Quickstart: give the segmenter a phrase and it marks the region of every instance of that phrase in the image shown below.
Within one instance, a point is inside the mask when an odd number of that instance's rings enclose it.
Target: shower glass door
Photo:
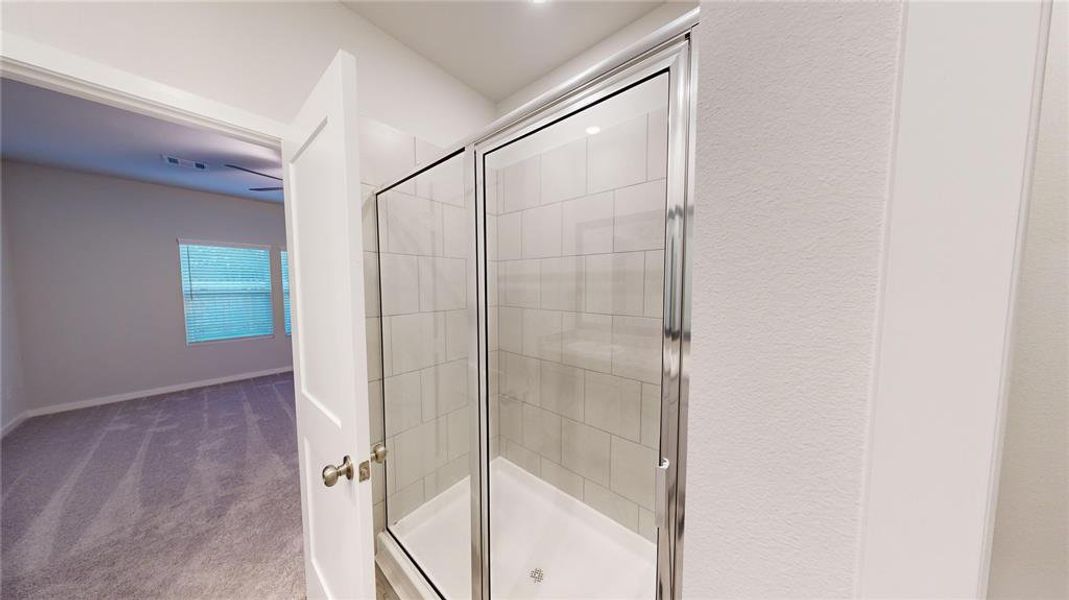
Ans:
[[[444,598],[608,598],[663,599],[678,596],[685,438],[687,332],[684,257],[690,93],[689,37],[683,32],[519,117],[375,194],[376,251],[364,265],[370,276],[368,306],[376,306],[380,327],[369,327],[369,344],[380,344],[381,362],[371,365],[373,393],[380,393],[386,463],[372,472],[376,501],[383,497],[384,547],[399,547],[427,585]]]
[[[470,532],[471,520],[469,476],[477,440],[473,430],[475,388],[472,384],[469,346],[474,337],[474,320],[468,315],[474,303],[474,269],[471,244],[474,214],[464,189],[463,155],[458,152],[379,192],[376,196],[378,232],[378,261],[368,266],[377,269],[381,303],[381,362],[383,425],[388,455],[385,464],[385,522],[387,530],[439,594],[447,598],[468,598],[471,592]]]
[[[667,66],[645,71],[576,106],[529,125],[477,149],[485,215],[486,325],[489,483],[486,498],[489,530],[482,553],[488,555],[490,595],[502,598],[651,598],[657,596],[659,531],[665,511],[658,512],[658,473],[662,452],[662,399],[666,350],[672,342],[666,335],[666,231],[669,221],[669,112],[673,74]]]

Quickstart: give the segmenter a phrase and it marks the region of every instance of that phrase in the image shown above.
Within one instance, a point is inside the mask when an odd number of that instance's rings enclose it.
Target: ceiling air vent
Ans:
[[[163,154],[161,157],[164,162],[172,166],[189,169],[203,171],[207,171],[207,166],[205,163]]]

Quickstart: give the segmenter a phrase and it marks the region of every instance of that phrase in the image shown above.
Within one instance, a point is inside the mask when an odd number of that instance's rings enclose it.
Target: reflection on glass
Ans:
[[[378,195],[378,270],[381,293],[382,399],[385,439],[389,453],[385,468],[385,524],[439,590],[450,598],[470,597],[470,456],[475,438],[472,433],[475,387],[469,383],[468,341],[474,324],[469,323],[468,306],[474,299],[469,239],[473,214],[465,204],[462,155],[457,155]]]
[[[490,516],[491,593],[494,597],[651,598],[656,580],[656,525],[654,521],[654,481],[660,434],[663,269],[665,240],[668,74],[660,75],[484,156],[488,235],[487,251],[491,425]]]

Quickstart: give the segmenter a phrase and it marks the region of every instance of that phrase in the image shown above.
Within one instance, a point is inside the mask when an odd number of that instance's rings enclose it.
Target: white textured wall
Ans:
[[[1029,212],[1017,293],[1014,350],[990,572],[989,598],[1069,598],[1069,393],[1069,285],[1069,225],[1069,89],[1067,56],[1069,20],[1069,2],[1056,2],[1053,11]]]
[[[693,247],[693,352],[689,365],[691,380],[683,594],[688,597],[847,597],[853,593],[882,226],[887,199],[901,9],[898,4],[704,3],[697,45],[700,54],[695,233]]]
[[[358,58],[361,113],[440,145],[465,137],[495,117],[494,104],[339,3],[290,1],[286,2],[4,2],[2,6],[2,32],[12,33],[282,122],[288,122],[338,49],[347,49]]]
[[[283,333],[277,252],[272,252],[276,313],[274,338],[186,345],[178,259],[177,238],[267,244],[277,248],[285,244],[283,205],[20,163],[3,162],[3,232],[14,270],[14,289],[27,408],[33,410],[60,404],[291,366],[290,339]]]

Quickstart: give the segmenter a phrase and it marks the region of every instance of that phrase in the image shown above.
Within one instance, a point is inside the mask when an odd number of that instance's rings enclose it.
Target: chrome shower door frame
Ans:
[[[465,146],[466,189],[470,195],[468,205],[475,207],[473,249],[476,260],[476,351],[475,378],[478,383],[478,410],[474,416],[480,452],[472,454],[472,599],[490,599],[489,469],[491,456],[489,428],[490,373],[488,337],[487,242],[484,167],[485,155],[664,72],[669,74],[667,185],[662,336],[661,421],[660,461],[664,469],[656,497],[658,534],[656,599],[681,598],[681,563],[683,544],[687,396],[690,331],[686,247],[693,200],[692,171],[694,131],[694,66],[690,30],[696,22],[696,12],[674,35],[648,46],[646,51],[616,64],[611,63],[580,78],[586,80],[550,97],[536,100],[500,121],[489,132]]]

